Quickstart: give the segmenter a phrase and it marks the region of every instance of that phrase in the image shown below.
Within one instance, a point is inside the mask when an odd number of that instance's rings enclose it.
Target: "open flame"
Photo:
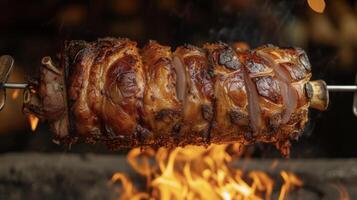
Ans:
[[[349,194],[347,190],[342,184],[336,183],[337,184],[332,184],[332,187],[336,188],[338,190],[339,194],[339,200],[350,200],[350,198]]]
[[[127,157],[128,161],[134,170],[146,179],[146,183],[141,190],[123,173],[119,172],[112,175],[112,182],[121,182],[120,199],[124,200],[129,199],[160,199],[164,200],[175,199],[219,199],[226,200],[241,199],[252,200],[265,199],[269,200],[271,198],[274,186],[274,181],[269,175],[262,171],[252,171],[246,174],[242,169],[234,169],[232,166],[233,161],[238,158],[237,154],[241,153],[239,145],[211,145],[207,147],[188,146],[171,150],[165,148],[161,148],[156,151],[149,149],[143,150],[139,148],[135,148],[129,152]],[[302,186],[302,181],[291,172],[282,171],[281,176],[284,182],[280,191],[279,200],[285,199],[290,191],[295,187]]]
[[[28,120],[32,131],[35,131],[37,127],[39,120],[39,118],[31,114],[28,115]]]
[[[13,100],[17,99],[17,97],[18,97],[20,93],[20,89],[16,89],[12,92],[11,97]]]

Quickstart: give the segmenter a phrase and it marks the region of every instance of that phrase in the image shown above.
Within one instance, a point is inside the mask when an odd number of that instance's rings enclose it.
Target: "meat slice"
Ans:
[[[99,135],[101,134],[99,121],[98,116],[93,113],[88,104],[87,98],[89,78],[91,69],[95,58],[97,54],[96,48],[92,45],[88,43],[83,43],[80,41],[71,41],[66,47],[68,62],[71,63],[71,67],[69,68],[68,89],[70,112],[71,117],[78,122],[73,125],[76,127],[73,127],[78,134],[84,136]]]
[[[180,132],[181,137],[180,144],[190,143],[197,144],[207,143],[209,139],[209,131],[211,122],[213,118],[213,84],[211,76],[208,74],[209,64],[206,54],[202,49],[191,45],[186,45],[177,48],[174,54],[174,63],[176,70],[177,77],[183,76],[185,81],[181,83],[178,78],[177,85],[183,85],[177,89],[178,93],[182,93],[182,99],[183,105],[182,124]]]
[[[254,87],[257,93],[256,98],[257,103],[249,101],[251,105],[255,103],[254,107],[255,106],[260,108],[260,114],[257,118],[261,120],[260,127],[257,137],[259,137],[259,140],[272,140],[272,135],[278,135],[278,129],[281,124],[284,107],[279,80],[276,75],[270,63],[261,58],[254,50],[241,54],[241,60],[244,60],[244,66],[246,70],[247,74],[247,78],[254,84],[250,87]]]
[[[116,142],[115,146],[131,146],[136,144],[135,140],[138,121],[138,111],[143,96],[144,80],[143,68],[138,50],[135,43],[127,39],[116,39],[106,38],[100,40],[94,44],[97,52],[92,65],[89,76],[89,82],[87,88],[87,101],[90,108],[100,120],[103,135],[98,135],[88,134],[91,139],[96,140],[100,139],[105,140],[108,146],[113,146],[112,142]]]
[[[210,71],[213,76],[215,104],[214,117],[214,121],[211,130],[211,142],[216,143],[226,143],[230,141],[239,141],[243,143],[244,141],[252,139],[252,130],[250,123],[248,112],[248,99],[247,88],[245,82],[243,65],[232,48],[225,44],[221,43],[217,43],[215,44],[207,44],[203,46],[208,52],[208,57],[210,61],[211,65]]]
[[[152,141],[159,145],[173,145],[178,143],[181,117],[181,104],[177,96],[176,89],[176,77],[175,70],[172,63],[172,54],[170,47],[161,45],[154,41],[150,41],[142,50],[141,54],[144,66],[144,69],[146,80],[143,103],[142,119],[144,128],[148,130],[145,134],[143,139],[144,143],[149,143]]]
[[[278,79],[284,104],[285,105],[284,112],[282,116],[282,121],[281,131],[290,138],[297,138],[302,131],[308,119],[308,110],[309,102],[305,93],[304,86],[309,80],[311,77],[311,66],[305,52],[301,49],[297,48],[290,48],[286,49],[278,48],[271,45],[259,47],[256,51],[260,56],[270,63]]]

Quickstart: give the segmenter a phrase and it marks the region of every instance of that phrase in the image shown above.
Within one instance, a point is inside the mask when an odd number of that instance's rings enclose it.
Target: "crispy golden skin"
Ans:
[[[161,45],[154,41],[150,41],[143,49],[141,53],[144,66],[144,70],[146,79],[146,83],[144,91],[143,106],[142,118],[144,125],[151,133],[148,138],[144,138],[144,141],[152,142],[163,145],[170,145],[179,138],[179,132],[181,117],[181,104],[177,98],[176,91],[176,77],[172,62],[172,53],[170,47]],[[151,137],[154,137],[153,141]]]
[[[211,129],[211,141],[214,143],[225,143],[229,141],[237,141],[244,142],[244,137],[250,138],[252,133],[251,127],[249,123],[248,100],[247,88],[245,83],[244,72],[244,67],[239,58],[231,47],[222,43],[215,44],[207,44],[203,46],[208,52],[208,57],[211,64],[211,72],[213,79],[215,104],[213,125]]]
[[[186,81],[185,82],[186,85],[184,93],[183,103],[182,124],[180,134],[182,137],[181,144],[190,143],[203,143],[208,142],[209,138],[210,125],[213,118],[213,84],[211,76],[209,74],[209,68],[210,66],[205,52],[201,49],[190,45],[185,45],[177,48],[175,52],[175,58],[182,65]]]

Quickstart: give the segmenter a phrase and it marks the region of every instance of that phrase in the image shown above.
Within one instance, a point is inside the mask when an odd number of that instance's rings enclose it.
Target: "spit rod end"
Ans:
[[[322,80],[316,80],[314,81],[309,81],[305,86],[305,91],[307,96],[310,100],[310,107],[321,111],[325,111],[327,108],[329,104],[329,93],[327,88],[327,84]]]
[[[353,104],[353,109],[352,107],[354,115],[357,117],[357,89],[354,93]],[[355,85],[357,85],[357,75],[356,73],[355,81]]]

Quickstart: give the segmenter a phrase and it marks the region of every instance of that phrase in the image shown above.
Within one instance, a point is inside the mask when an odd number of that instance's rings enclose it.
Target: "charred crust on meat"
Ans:
[[[305,51],[300,48],[294,48],[294,49],[298,54],[298,60],[301,65],[308,71],[311,71],[311,65],[307,55]]]
[[[173,127],[172,129],[172,133],[171,133],[175,144],[178,145],[180,142],[181,137],[180,134],[181,125],[180,123],[176,123]]]
[[[241,126],[248,126],[249,122],[248,116],[247,114],[242,112],[238,110],[231,110],[229,113],[229,117],[232,124],[235,124]]]
[[[219,64],[224,66],[227,68],[231,69],[236,70],[240,69],[241,65],[241,64],[236,54],[232,48],[230,47],[226,47],[220,52],[218,62]]]
[[[304,87],[305,88],[305,92],[306,96],[309,100],[313,97],[313,91],[314,93],[313,88],[310,82],[307,82]]]
[[[68,58],[70,63],[74,61],[78,55],[80,51],[84,49],[89,47],[91,45],[85,41],[81,40],[74,40],[72,41],[66,41],[65,43],[65,47],[66,55]]]
[[[262,58],[256,51],[249,51],[244,56],[243,55],[244,59],[250,58],[249,59],[245,61],[244,65],[247,70],[248,70],[249,74],[249,75],[264,74],[268,73],[271,74],[273,70],[271,68],[270,63],[267,62],[266,59]]]
[[[167,123],[169,123],[173,120],[179,117],[180,116],[180,112],[170,109],[164,109],[160,110],[160,111],[156,113],[155,118],[157,120],[163,121]]]
[[[254,138],[252,132],[247,131],[243,133],[244,139],[248,142],[252,142]]]
[[[285,67],[285,68],[289,73],[292,79],[295,79],[293,80],[298,81],[304,79],[306,76],[306,70],[305,68],[295,64],[295,63],[290,62],[287,62],[279,64]]]
[[[205,119],[205,120],[210,122],[213,118],[213,110],[212,106],[206,105],[201,105],[201,110],[203,119]]]
[[[277,103],[280,101],[281,95],[280,88],[278,82],[274,80],[271,76],[265,76],[263,77],[255,78],[256,88],[257,86],[257,91],[259,94],[260,95],[270,100],[275,103]]]
[[[153,133],[146,128],[142,126],[139,124],[138,123],[135,133],[135,139],[136,137],[138,141],[140,146],[146,145],[151,143],[151,140],[152,142],[154,136]]]
[[[269,126],[275,129],[276,128],[278,128],[281,123],[282,118],[281,117],[281,113],[276,113],[272,114],[271,118],[270,116],[268,122]]]
[[[199,50],[199,48],[191,44],[184,44],[183,47],[190,50]]]
[[[199,132],[199,134],[201,137],[202,144],[203,143],[207,145],[209,144],[209,137],[210,133],[209,135],[209,130],[203,130]]]

